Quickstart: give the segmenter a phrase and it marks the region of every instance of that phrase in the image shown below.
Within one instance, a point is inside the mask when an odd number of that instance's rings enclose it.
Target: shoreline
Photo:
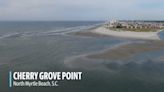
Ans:
[[[160,30],[156,32],[139,32],[125,31],[120,31],[122,30],[118,31],[114,31],[109,29],[107,29],[103,27],[99,27],[99,28],[92,30],[89,31],[92,33],[98,34],[102,35],[111,36],[125,38],[141,39],[144,40],[160,40],[160,36],[159,38],[158,34],[160,32],[162,31]]]

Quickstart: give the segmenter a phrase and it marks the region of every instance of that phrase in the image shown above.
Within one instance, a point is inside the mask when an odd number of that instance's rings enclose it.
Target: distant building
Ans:
[[[151,28],[155,29],[160,28],[164,28],[164,24],[160,23],[156,23],[146,22],[142,21],[144,22],[140,22],[134,21],[136,22],[130,21],[121,22],[116,20],[113,20],[111,21],[105,24],[107,25],[104,25],[108,28],[120,28],[135,29],[151,29]]]

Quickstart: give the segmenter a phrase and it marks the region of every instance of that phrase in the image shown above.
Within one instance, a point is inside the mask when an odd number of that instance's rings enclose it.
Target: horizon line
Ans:
[[[114,20],[123,21],[163,21],[164,23],[164,20],[150,20],[144,19],[146,20],[136,19],[132,20],[134,19],[110,19],[108,20],[0,20],[0,22],[80,22],[78,21],[83,22],[83,21],[86,22],[84,21],[93,22],[91,21],[95,22],[93,21],[97,22],[95,21],[100,22],[101,22],[105,21],[103,22],[108,21]]]

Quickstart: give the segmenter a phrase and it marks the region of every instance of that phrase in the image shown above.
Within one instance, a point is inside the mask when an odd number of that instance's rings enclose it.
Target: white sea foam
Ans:
[[[21,35],[20,33],[8,33],[10,34],[5,34],[0,36],[0,39],[12,37],[15,37]]]

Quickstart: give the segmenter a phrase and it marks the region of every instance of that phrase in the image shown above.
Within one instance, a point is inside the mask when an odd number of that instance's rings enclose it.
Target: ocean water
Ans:
[[[88,37],[71,35],[66,33],[72,32],[89,30],[98,26],[104,22],[68,22],[0,22],[0,91],[5,92],[68,92],[164,92],[164,62],[154,59],[163,55],[164,55],[164,51],[161,50],[137,55],[133,58],[125,61],[127,63],[120,63],[120,61],[104,60],[89,60],[84,58],[84,56],[91,53],[98,52],[111,47],[130,42],[135,42],[130,40],[117,38],[107,37]],[[8,72],[10,71],[49,71],[57,72],[70,71],[79,71],[83,72],[83,79],[80,81],[65,81],[59,82],[60,87],[18,87],[8,88]],[[156,63],[155,61],[160,61]]]
[[[163,40],[164,40],[164,31],[162,31],[158,34],[160,39]]]

